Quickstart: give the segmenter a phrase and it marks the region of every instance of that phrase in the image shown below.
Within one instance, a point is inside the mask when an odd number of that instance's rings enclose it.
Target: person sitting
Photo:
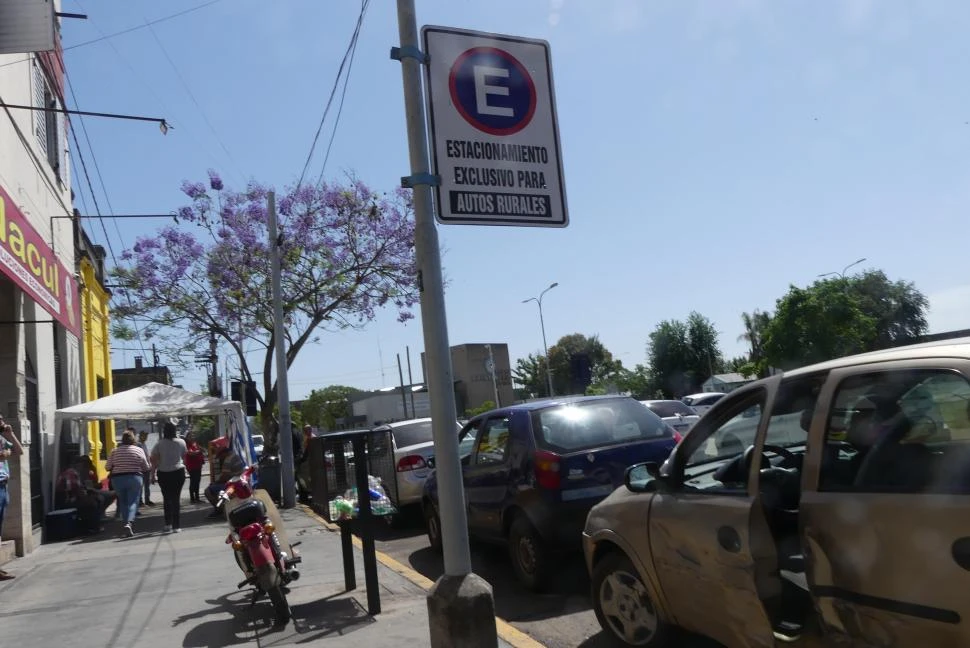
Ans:
[[[88,457],[74,457],[67,468],[58,476],[55,486],[55,507],[60,508],[77,508],[77,518],[81,531],[88,533],[97,533],[103,530],[100,524],[101,516],[106,505],[102,508],[103,499],[93,489],[89,489],[85,483],[89,478],[86,460],[90,462]]]
[[[209,517],[219,517],[221,513],[218,507],[218,498],[228,482],[234,477],[240,476],[245,469],[244,463],[238,455],[233,452],[227,440],[227,442],[219,444],[217,453],[213,460],[214,475],[213,480],[205,490],[204,494],[206,498],[214,508]]]

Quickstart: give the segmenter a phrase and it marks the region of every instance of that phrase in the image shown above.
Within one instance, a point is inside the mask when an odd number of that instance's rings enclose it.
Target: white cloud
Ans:
[[[929,329],[930,333],[937,333],[970,328],[970,285],[962,285],[953,287],[927,295],[930,304],[928,316]]]

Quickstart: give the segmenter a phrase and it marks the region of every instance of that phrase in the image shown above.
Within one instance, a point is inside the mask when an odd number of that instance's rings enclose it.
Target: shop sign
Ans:
[[[62,264],[21,212],[5,190],[0,186],[0,272],[6,275],[74,335],[80,337],[80,307],[74,273]]]

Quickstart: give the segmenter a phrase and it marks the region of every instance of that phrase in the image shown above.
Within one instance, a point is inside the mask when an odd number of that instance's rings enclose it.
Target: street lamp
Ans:
[[[848,265],[840,272],[831,272],[823,273],[818,275],[819,278],[835,275],[839,275],[841,279],[845,280],[845,273],[848,269],[861,263],[867,260],[866,258],[861,258],[856,261]]]
[[[542,308],[542,299],[545,293],[558,286],[558,282],[554,282],[547,288],[541,292],[538,298],[532,297],[522,301],[522,303],[527,303],[531,301],[536,301],[538,305],[544,350],[547,366],[547,376],[549,397],[553,396],[552,372],[550,360],[548,353]]]

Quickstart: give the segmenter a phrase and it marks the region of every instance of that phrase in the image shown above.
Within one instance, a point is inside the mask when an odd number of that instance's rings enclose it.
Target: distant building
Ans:
[[[741,373],[731,373],[719,374],[711,376],[702,385],[701,392],[717,392],[728,393],[741,387],[755,380],[755,378],[746,378]]]
[[[125,391],[153,382],[169,385],[173,384],[172,374],[168,367],[162,365],[144,366],[142,357],[134,357],[135,368],[113,369],[112,374],[114,393]]]
[[[515,400],[511,372],[510,358],[507,344],[501,343],[483,344],[485,343],[454,345],[450,348],[457,412],[460,418],[466,410],[480,407],[488,400],[499,406],[511,405]],[[425,377],[427,376],[424,353],[422,353],[422,366]],[[489,363],[494,363],[494,377]],[[498,398],[496,403],[496,390]]]

